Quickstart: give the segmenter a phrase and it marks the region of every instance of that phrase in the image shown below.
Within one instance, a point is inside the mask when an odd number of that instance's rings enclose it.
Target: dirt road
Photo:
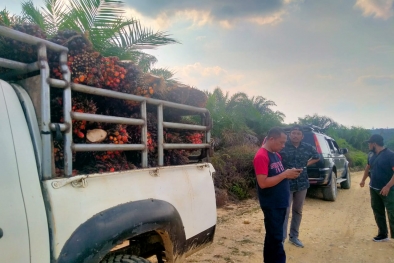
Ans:
[[[333,202],[322,201],[320,191],[309,191],[303,211],[303,219],[300,231],[300,239],[304,244],[305,248],[299,248],[292,245],[286,240],[285,247],[288,263],[323,263],[327,262],[374,263],[385,263],[394,262],[394,240],[382,243],[373,242],[372,238],[378,233],[370,206],[368,187],[360,188],[359,183],[362,177],[362,172],[352,173],[352,186],[350,190],[339,189],[337,200]],[[263,222],[263,215],[256,200],[249,200],[240,204],[227,206],[218,210],[218,219],[216,236],[213,244],[188,258],[186,262],[213,262],[217,263],[242,262],[247,263],[262,262],[262,249],[265,232]]]

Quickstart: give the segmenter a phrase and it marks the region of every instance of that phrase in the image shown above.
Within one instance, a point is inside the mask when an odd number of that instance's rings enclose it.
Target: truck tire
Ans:
[[[137,257],[138,256],[133,256],[122,254],[121,255],[111,256],[110,257],[103,260],[99,263],[151,263],[151,262],[143,258]]]
[[[337,181],[336,175],[333,171],[331,175],[330,185],[327,187],[323,188],[323,199],[327,201],[334,201],[336,200],[337,192],[337,186],[336,179]]]
[[[351,179],[350,170],[348,166],[347,168],[346,177],[346,181],[341,182],[340,185],[342,189],[350,189],[351,187]]]

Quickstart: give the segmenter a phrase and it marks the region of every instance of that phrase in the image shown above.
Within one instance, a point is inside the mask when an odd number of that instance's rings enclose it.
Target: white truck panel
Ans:
[[[9,100],[7,90],[5,90],[6,82],[0,81],[0,144],[0,167],[1,171],[0,176],[0,227],[3,231],[3,236],[0,240],[0,257],[1,262],[30,263],[29,233],[23,197],[18,172],[18,168],[10,124],[9,112],[6,106],[13,102]]]
[[[75,229],[90,218],[99,212],[124,203],[152,198],[167,201],[175,207],[180,214],[184,227],[186,239],[190,238],[216,225],[216,204],[211,200],[215,200],[212,179],[212,173],[214,169],[211,164],[195,164],[181,166],[163,167],[159,169],[158,177],[149,173],[157,168],[135,170],[108,174],[90,175],[87,180],[88,184],[86,188],[81,187],[77,188],[69,184],[58,189],[54,189],[51,184],[55,181],[62,180],[49,180],[43,182],[51,206],[53,227],[56,232],[53,242],[55,259],[59,256],[62,248]]]
[[[20,184],[22,191],[26,214],[27,224],[35,227],[29,227],[30,250],[31,263],[39,263],[48,262],[50,258],[49,239],[46,212],[38,177],[39,179],[32,142],[29,131],[23,111],[14,90],[9,84],[2,82],[3,90],[7,104],[7,108],[9,116],[9,123],[11,127],[12,135],[11,141],[13,141],[15,150],[15,155],[18,165],[18,169]]]

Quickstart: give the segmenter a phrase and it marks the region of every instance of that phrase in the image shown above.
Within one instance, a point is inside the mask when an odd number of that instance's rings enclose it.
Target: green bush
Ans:
[[[239,183],[235,184],[228,190],[237,197],[237,199],[241,200],[245,199],[249,197],[248,191],[248,187],[244,185],[238,184]]]
[[[363,152],[355,150],[351,151],[349,151],[349,152],[346,156],[349,162],[349,167],[353,168],[358,167],[364,168],[366,166],[367,162],[367,154]]]
[[[211,160],[211,162],[216,171],[214,178],[215,187],[227,190],[231,195],[240,200],[247,198],[249,189],[255,186],[256,179],[255,178],[253,163],[253,159],[259,147],[252,145],[239,145],[237,146],[229,147],[215,153]]]

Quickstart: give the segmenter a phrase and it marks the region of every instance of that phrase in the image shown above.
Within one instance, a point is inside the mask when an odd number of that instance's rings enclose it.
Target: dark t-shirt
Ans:
[[[371,155],[368,159],[368,163],[370,166],[371,179],[370,180],[370,187],[376,189],[380,190],[390,181],[393,176],[394,158],[394,152],[386,148],[377,154]],[[394,191],[394,187],[392,187],[390,191]]]
[[[285,147],[279,153],[282,158],[282,162],[285,169],[297,168],[301,168],[306,167],[309,159],[319,159],[319,155],[316,150],[313,146],[305,142],[301,142],[299,146],[295,147],[290,141],[287,141]],[[309,183],[309,178],[307,173],[307,169],[304,169],[299,176],[295,179],[289,180],[290,186],[290,191],[301,191],[309,188],[310,184]]]
[[[289,199],[290,191],[288,179],[284,179],[279,183],[275,186],[263,189],[259,187],[258,182],[257,185],[258,195],[261,208],[287,208],[289,205]],[[266,175],[270,177],[276,176],[284,171],[284,168],[282,164],[280,155],[276,153],[269,152],[264,148],[260,148],[256,154],[254,158],[254,167],[256,175]]]

